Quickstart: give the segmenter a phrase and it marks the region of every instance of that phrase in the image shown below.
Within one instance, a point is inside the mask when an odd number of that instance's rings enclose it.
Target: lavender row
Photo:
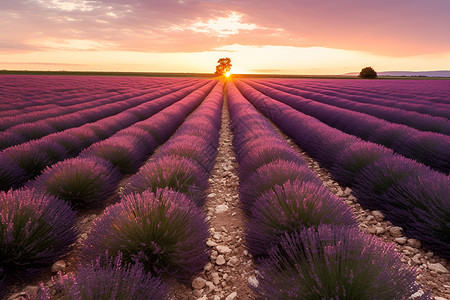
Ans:
[[[5,190],[11,187],[19,187],[28,180],[33,178],[39,174],[45,167],[67,158],[78,155],[82,149],[110,136],[118,131],[128,127],[142,119],[147,118],[168,106],[173,104],[204,84],[204,83],[188,87],[167,95],[131,108],[125,111],[110,117],[102,119],[96,122],[86,124],[77,128],[73,128],[60,132],[49,135],[41,139],[4,149],[0,154],[0,190]]]
[[[28,127],[23,123],[28,123],[59,116],[70,117],[68,114],[78,113],[71,116],[77,116],[84,120],[82,111],[93,108],[134,98],[136,100],[149,94],[152,96],[148,100],[173,92],[178,89],[181,89],[191,84],[187,83],[180,84],[175,82],[164,87],[157,86],[147,89],[138,91],[131,89],[119,93],[115,92],[102,93],[98,92],[94,95],[89,95],[78,97],[74,94],[70,94],[72,98],[65,101],[58,101],[57,106],[49,109],[41,109],[28,112],[18,112],[11,116],[0,119],[0,132],[16,125],[21,124],[21,126],[15,127],[18,132]],[[61,129],[58,122],[61,117],[59,118],[54,118],[47,121],[50,125],[56,129]],[[92,118],[92,113],[87,116]],[[24,133],[26,136],[26,131]]]
[[[406,235],[421,240],[423,244],[445,258],[449,258],[448,246],[450,242],[450,226],[448,213],[450,209],[449,192],[449,178],[444,174],[434,171],[423,165],[394,153],[389,149],[379,145],[363,141],[351,135],[346,134],[296,110],[287,105],[255,92],[247,86],[240,85],[241,90],[249,101],[274,122],[301,147],[330,171],[333,177],[342,184],[351,186],[355,195],[362,206],[371,209],[381,210],[388,220],[404,229]]]
[[[17,76],[11,75],[0,75],[0,93],[2,97],[0,100],[0,114],[2,117],[45,109],[76,104],[74,97],[82,97],[91,96],[95,98],[99,92],[123,94],[131,89],[139,90],[171,84],[195,82],[191,80],[186,79],[166,78],[113,77],[93,76],[47,76],[21,75]]]
[[[395,124],[364,114],[316,102],[255,83],[251,83],[252,88],[240,81],[236,84],[243,92],[247,96],[253,98],[263,98],[267,96],[282,102],[333,127],[363,139],[383,145],[392,149],[396,152],[405,156],[416,160],[438,171],[448,174],[450,170],[450,136],[429,132],[423,132],[403,125]]]
[[[100,265],[107,263],[108,256],[104,255],[105,251],[113,257],[119,257],[126,263],[138,265],[155,278],[164,278],[173,277],[183,282],[187,282],[202,269],[208,260],[208,248],[205,243],[209,235],[206,218],[201,209],[204,201],[204,194],[208,185],[208,175],[212,168],[217,151],[218,135],[221,123],[222,93],[223,86],[220,81],[203,102],[179,128],[176,132],[137,173],[128,179],[120,203],[108,207],[101,218],[95,221],[81,250],[82,263],[88,264],[94,260],[100,261]],[[161,300],[168,296],[161,294]]]
[[[235,135],[233,140],[239,164],[240,176],[240,199],[249,217],[245,230],[248,249],[259,261],[259,286],[255,289],[258,295],[265,299],[311,299],[319,297],[331,298],[380,298],[399,299],[403,296],[412,294],[418,290],[418,286],[414,283],[415,269],[403,269],[399,255],[394,252],[393,248],[371,236],[358,232],[357,224],[350,209],[326,188],[313,172],[309,170],[300,155],[289,146],[277,133],[271,124],[245,99],[233,85],[229,85],[227,90],[232,128]],[[377,260],[377,265],[370,264],[372,260]],[[368,267],[364,269],[358,268],[360,264]],[[383,283],[378,283],[381,276]]]
[[[383,101],[387,100],[393,103],[400,103],[409,104],[413,103],[431,105],[441,107],[450,104],[448,97],[449,89],[448,81],[444,80],[429,80],[423,81],[419,80],[381,80],[371,81],[355,79],[346,80],[336,79],[316,80],[318,79],[302,80],[279,80],[283,83],[301,85],[308,88],[314,89],[321,89],[332,90],[355,96],[366,95],[371,98]]]
[[[0,193],[0,254],[0,281],[5,281],[8,285],[16,279],[36,275],[68,250],[73,243],[77,233],[74,228],[76,214],[73,209],[81,209],[104,206],[108,197],[114,194],[123,175],[116,161],[108,160],[97,152],[86,150],[86,156],[65,160],[46,169],[44,173],[22,190],[12,190]],[[196,91],[175,104],[148,119],[138,123],[118,133],[110,139],[106,145],[110,145],[118,139],[131,144],[138,140],[140,144],[134,144],[135,147],[145,147],[147,141],[154,140],[153,146],[145,151],[135,151],[126,154],[129,155],[143,155],[155,149],[158,143],[152,132],[159,131],[165,133],[159,135],[158,139],[168,138],[184,120],[188,114],[199,105],[212,88],[215,82],[211,81],[208,85]],[[174,203],[182,201],[181,196],[169,195],[165,192],[161,192],[159,196],[173,198]],[[115,145],[118,149],[124,144]],[[143,161],[146,157],[136,158]],[[148,197],[157,199],[153,194]],[[99,149],[95,147],[90,149]],[[20,220],[29,220],[24,222]]]
[[[285,87],[281,85],[262,82],[265,85],[278,90],[294,95],[296,95],[305,100],[311,100],[322,103],[366,114],[394,123],[407,125],[408,126],[423,131],[430,131],[450,135],[450,122],[447,118],[431,116],[416,112],[380,105],[374,100],[370,101],[373,103],[362,103],[349,100],[346,100],[345,95],[337,97],[323,94],[327,92],[322,90],[310,92],[303,88],[297,88]],[[246,81],[250,84],[253,83]]]
[[[138,96],[130,97],[126,94],[108,99],[108,103],[99,103],[95,107],[89,108],[63,115],[40,120],[35,122],[21,124],[10,127],[5,131],[0,133],[0,149],[4,149],[27,141],[40,138],[49,134],[61,131],[66,129],[80,126],[84,124],[93,122],[119,113],[126,110],[156,99],[165,95],[170,95],[178,90],[182,90],[186,86],[176,86],[165,89],[158,89],[154,90],[148,94]],[[202,82],[194,86],[199,87],[206,82]]]
[[[448,106],[447,96],[450,91],[445,81],[438,80],[436,81],[397,81],[393,84],[388,81],[377,81],[373,82],[369,81],[339,80],[316,80],[312,81],[300,80],[288,80],[266,81],[259,80],[260,83],[265,82],[312,92],[304,95],[305,97],[314,96],[318,94],[338,97],[362,104],[373,104],[410,111],[437,117],[443,117],[450,120],[450,114]],[[392,95],[388,91],[401,89],[405,89],[405,96],[401,98],[398,94]],[[433,97],[429,96],[436,91],[440,91],[439,95]],[[358,83],[354,89],[352,83]]]

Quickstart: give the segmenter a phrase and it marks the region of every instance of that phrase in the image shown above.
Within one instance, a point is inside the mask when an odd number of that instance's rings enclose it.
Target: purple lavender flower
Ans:
[[[186,282],[195,274],[201,270],[208,260],[208,248],[205,243],[209,235],[208,226],[201,210],[195,207],[185,195],[168,190],[157,189],[156,194],[146,191],[141,194],[132,194],[124,197],[121,202],[107,208],[102,216],[94,222],[92,229],[89,233],[81,252],[82,261],[87,262],[95,259],[107,250],[114,256],[118,255],[119,251],[123,253],[123,259],[127,262],[139,262],[143,264],[146,270],[158,274],[162,272],[173,276],[182,281]]]
[[[263,261],[259,268],[259,287],[255,290],[263,299],[387,299],[391,300],[404,299],[418,291],[419,287],[415,282],[416,269],[404,265],[400,259],[400,254],[394,251],[394,245],[385,243],[373,236],[359,232],[357,228],[344,226],[321,225],[317,229],[313,228],[288,234],[282,239],[279,247],[275,247],[270,251],[269,258]],[[420,299],[430,299],[428,295],[423,295]]]
[[[0,192],[0,281],[27,277],[35,275],[55,261],[63,254],[67,252],[69,247],[76,240],[76,233],[74,229],[76,213],[72,210],[68,204],[61,200],[51,196],[45,196],[35,190],[22,189],[24,190],[11,190],[7,192]]]
[[[37,188],[46,194],[55,196],[68,202],[75,207],[80,208],[91,208],[102,207],[108,198],[113,195],[121,177],[120,172],[108,161],[92,156],[90,157],[69,159],[58,163],[46,169],[31,185]]]
[[[258,198],[251,210],[251,217],[246,227],[246,235],[247,245],[250,251],[253,255],[258,257],[267,255],[271,245],[277,245],[282,237],[286,233],[290,233],[301,228],[317,227],[322,224],[327,224],[357,226],[351,209],[336,196],[331,193],[324,185],[320,186],[310,182],[304,182],[296,180],[292,182],[289,181],[280,186],[278,185]]]
[[[150,189],[154,194],[158,188],[168,188],[181,193],[185,194],[190,197],[195,204],[199,207],[203,205],[206,199],[204,193],[208,186],[208,176],[196,163],[189,159],[171,155],[173,156],[164,156],[151,161],[143,166],[139,172],[129,178],[123,194],[127,194],[135,192],[139,193]]]
[[[305,165],[300,166],[292,162],[291,162],[280,159],[258,168],[250,177],[244,179],[241,183],[239,187],[240,200],[243,205],[245,211],[250,212],[251,209],[257,198],[266,192],[272,189],[277,185],[282,185],[288,181],[292,182],[296,180],[315,183],[317,185],[322,185],[322,181]]]

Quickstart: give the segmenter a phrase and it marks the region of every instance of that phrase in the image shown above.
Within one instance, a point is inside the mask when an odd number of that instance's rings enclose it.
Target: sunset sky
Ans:
[[[218,58],[231,57],[234,73],[313,74],[340,74],[359,71],[362,67],[371,66],[378,71],[407,70],[411,71],[450,70],[450,0],[280,0],[274,1],[210,0],[0,0],[0,69],[132,71],[147,72],[192,72],[213,73]]]

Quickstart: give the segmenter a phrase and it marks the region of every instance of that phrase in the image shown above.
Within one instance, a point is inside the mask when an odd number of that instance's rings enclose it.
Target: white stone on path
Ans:
[[[232,300],[236,299],[237,295],[237,292],[234,292],[232,293],[225,298],[225,300]]]
[[[221,213],[225,212],[229,210],[229,207],[227,205],[223,204],[219,205],[217,205],[215,209],[216,214],[217,213]]]

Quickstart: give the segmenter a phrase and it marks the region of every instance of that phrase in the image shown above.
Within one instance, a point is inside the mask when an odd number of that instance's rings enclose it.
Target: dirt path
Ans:
[[[173,290],[173,299],[228,300],[237,299],[241,300],[252,299],[253,294],[247,283],[254,281],[254,263],[246,248],[243,233],[245,215],[239,205],[238,189],[239,179],[237,173],[238,166],[232,144],[232,133],[228,126],[230,122],[226,98],[222,113],[222,124],[220,132],[219,145],[217,158],[209,180],[210,186],[207,192],[207,202],[205,206],[205,211],[210,224],[211,237],[206,244],[212,249],[210,261],[204,268],[203,272],[194,279],[191,287],[183,286],[175,283]]]

